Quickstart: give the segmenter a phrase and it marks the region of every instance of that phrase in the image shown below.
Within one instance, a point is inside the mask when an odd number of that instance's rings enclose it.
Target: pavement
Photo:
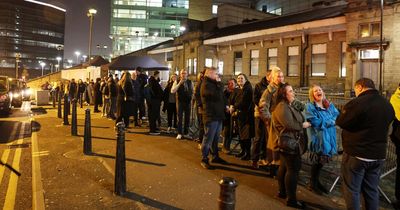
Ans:
[[[21,191],[33,191],[32,195],[22,195],[19,189],[17,195],[26,200],[17,199],[16,209],[162,209],[218,209],[218,198],[220,190],[218,182],[223,176],[233,177],[238,183],[236,190],[236,209],[291,209],[285,206],[285,200],[276,197],[277,187],[277,181],[268,177],[264,170],[253,170],[248,162],[220,153],[222,158],[228,161],[229,165],[215,165],[215,170],[206,170],[200,166],[201,155],[197,143],[190,140],[176,140],[175,136],[164,133],[159,136],[148,136],[148,128],[129,128],[125,135],[126,158],[127,192],[122,196],[115,196],[114,191],[115,158],[116,150],[116,132],[114,128],[114,121],[102,118],[100,114],[91,112],[92,138],[92,155],[83,155],[84,108],[78,108],[78,136],[71,136],[71,126],[62,125],[63,120],[57,117],[57,109],[50,106],[32,108],[32,136],[26,140],[31,144],[31,152],[25,152],[27,162],[32,156],[32,167],[22,167],[21,186],[26,186],[32,177],[32,185]],[[299,185],[297,194],[299,199],[306,201],[309,209],[343,209],[343,204],[336,198],[328,195],[318,196]],[[29,200],[33,200],[32,205],[27,205]]]

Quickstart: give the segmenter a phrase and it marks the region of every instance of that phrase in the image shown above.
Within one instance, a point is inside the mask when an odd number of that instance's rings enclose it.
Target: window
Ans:
[[[282,15],[282,8],[275,8],[277,9],[270,10],[269,13],[278,15]]]
[[[218,10],[218,5],[212,5],[212,14],[217,14]]]
[[[277,48],[270,48],[268,49],[267,62],[267,68],[268,70],[273,69],[271,68],[277,66]]]
[[[238,75],[238,74],[242,73],[242,52],[234,52],[234,75]]]
[[[218,73],[222,75],[223,75],[223,71],[224,63],[223,61],[218,61]]]
[[[379,59],[379,50],[377,49],[366,49],[364,50],[360,50],[360,58],[365,60],[368,59]]]
[[[380,23],[364,23],[359,25],[359,37],[362,38],[372,37],[376,37],[380,36]]]
[[[340,65],[341,67],[339,73],[339,77],[346,77],[346,55],[345,51],[346,53],[347,44],[346,42],[342,42],[341,49],[341,65]]]
[[[312,59],[311,72],[311,76],[326,76],[326,57],[327,45],[325,44],[315,44],[313,45],[312,46]]]
[[[288,68],[287,68],[288,70],[287,75],[290,76],[299,76],[299,47],[297,46],[290,46],[292,47],[288,47],[288,64],[287,62]]]
[[[251,50],[250,53],[251,53],[250,70],[250,75],[258,75],[259,69],[259,50]]]
[[[197,58],[194,58],[193,61],[193,68],[194,72],[193,72],[196,76],[197,74]]]
[[[188,59],[187,62],[187,68],[188,66],[187,70],[189,75],[192,74],[192,70],[193,68],[192,63],[192,59]]]
[[[212,59],[210,58],[206,58],[205,61],[205,66],[208,67],[212,67]]]

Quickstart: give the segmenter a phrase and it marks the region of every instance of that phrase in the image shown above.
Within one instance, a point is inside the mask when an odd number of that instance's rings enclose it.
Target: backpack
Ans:
[[[144,98],[148,101],[150,101],[152,99],[153,93],[151,86],[148,84],[147,83],[144,87],[144,92],[143,90],[144,94]]]

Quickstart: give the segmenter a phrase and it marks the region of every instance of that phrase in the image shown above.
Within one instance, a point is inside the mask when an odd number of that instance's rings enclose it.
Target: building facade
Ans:
[[[159,47],[148,52],[148,54],[173,54],[172,59],[168,63],[172,68],[172,72],[184,68],[194,77],[202,69],[207,66],[217,67],[224,79],[235,77],[240,73],[248,75],[253,85],[265,76],[265,71],[273,66],[278,66],[283,70],[286,81],[296,87],[307,87],[313,84],[318,84],[330,92],[344,93],[349,96],[356,80],[362,77],[371,78],[382,92],[389,94],[398,86],[400,79],[400,71],[398,71],[400,53],[397,47],[400,43],[398,36],[400,11],[400,3],[394,2],[385,4],[383,8],[383,16],[381,20],[379,1],[349,0],[345,5],[318,7],[318,12],[311,10],[284,16],[269,17],[263,20],[246,23],[208,31],[195,30],[182,35],[174,40],[174,44],[163,48]],[[380,46],[380,35],[382,35],[382,68],[380,68],[379,50]],[[209,22],[208,27],[213,28]],[[381,23],[383,28],[381,33]]]
[[[111,3],[112,14],[111,19],[111,33],[113,53],[114,56],[121,55],[142,49],[143,48],[166,41],[180,35],[180,34],[183,29],[180,24],[182,20],[188,17],[189,0],[112,0]]]
[[[26,79],[40,76],[42,72],[47,73],[60,69],[62,64],[64,41],[65,15],[65,10],[50,4],[39,2],[32,0],[1,0],[0,6],[0,74],[15,77],[18,71],[18,78],[25,77]]]

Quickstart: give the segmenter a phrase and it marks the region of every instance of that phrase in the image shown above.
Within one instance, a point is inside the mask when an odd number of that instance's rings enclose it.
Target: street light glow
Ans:
[[[180,30],[182,32],[186,30],[186,27],[182,26],[181,25]]]
[[[97,14],[97,10],[93,8],[92,8],[88,10],[88,15],[91,14],[89,15],[93,15]]]
[[[58,62],[61,61],[62,58],[60,57],[56,57],[56,59]]]
[[[81,53],[79,51],[75,51],[75,55],[78,56],[80,56]]]

